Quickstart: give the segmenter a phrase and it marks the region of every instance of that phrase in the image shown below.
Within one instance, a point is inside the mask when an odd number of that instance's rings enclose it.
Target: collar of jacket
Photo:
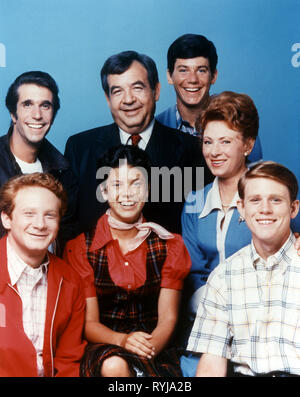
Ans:
[[[59,151],[45,138],[44,138],[40,146],[38,153],[38,157],[42,164],[43,170],[45,172],[57,171],[61,171],[65,170],[69,168],[69,163]],[[16,161],[14,156],[11,151],[10,146],[10,140],[12,133],[12,128],[10,127],[7,134],[3,138],[6,149],[13,164],[18,174],[22,174],[20,168]]]

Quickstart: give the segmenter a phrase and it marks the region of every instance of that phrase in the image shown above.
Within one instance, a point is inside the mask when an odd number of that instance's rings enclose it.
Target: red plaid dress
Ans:
[[[94,278],[100,310],[100,322],[112,329],[119,332],[129,333],[135,331],[142,331],[151,333],[156,326],[158,319],[158,300],[161,287],[161,271],[167,256],[167,243],[152,233],[147,239],[147,276],[144,285],[132,290],[126,290],[116,285],[111,278],[109,272],[107,255],[105,246],[95,251],[90,252],[89,248],[93,240],[95,230],[85,234],[87,258],[94,271]],[[133,376],[161,376],[165,377],[174,376],[182,376],[178,359],[183,352],[175,347],[165,349],[158,356],[151,360],[144,359],[116,345],[100,344],[88,344],[81,366],[81,376],[91,377],[99,376],[102,363],[107,357],[118,355],[126,360]]]

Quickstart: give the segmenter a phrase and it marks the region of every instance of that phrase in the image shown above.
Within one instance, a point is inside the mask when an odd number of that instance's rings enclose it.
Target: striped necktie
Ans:
[[[133,146],[137,146],[140,140],[141,140],[141,136],[139,134],[135,134],[131,136],[132,144]]]

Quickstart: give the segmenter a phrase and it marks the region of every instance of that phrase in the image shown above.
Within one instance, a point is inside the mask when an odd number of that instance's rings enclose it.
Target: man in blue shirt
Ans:
[[[167,57],[168,70],[167,71],[167,77],[169,84],[173,85],[176,93],[176,104],[170,107],[156,117],[157,120],[168,127],[175,128],[192,135],[199,136],[201,132],[196,130],[195,125],[197,119],[201,111],[206,108],[209,98],[210,87],[215,83],[218,75],[217,68],[218,58],[215,45],[204,36],[195,34],[186,34],[176,39],[171,45],[168,50]],[[249,163],[257,162],[262,159],[262,151],[259,138],[257,138],[254,148],[248,158]]]

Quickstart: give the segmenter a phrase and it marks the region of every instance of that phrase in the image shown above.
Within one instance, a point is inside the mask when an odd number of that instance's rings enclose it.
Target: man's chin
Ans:
[[[183,106],[192,110],[195,110],[201,108],[206,108],[208,104],[209,98],[209,96],[205,96],[200,98],[196,101],[187,101],[183,99],[181,101]]]

